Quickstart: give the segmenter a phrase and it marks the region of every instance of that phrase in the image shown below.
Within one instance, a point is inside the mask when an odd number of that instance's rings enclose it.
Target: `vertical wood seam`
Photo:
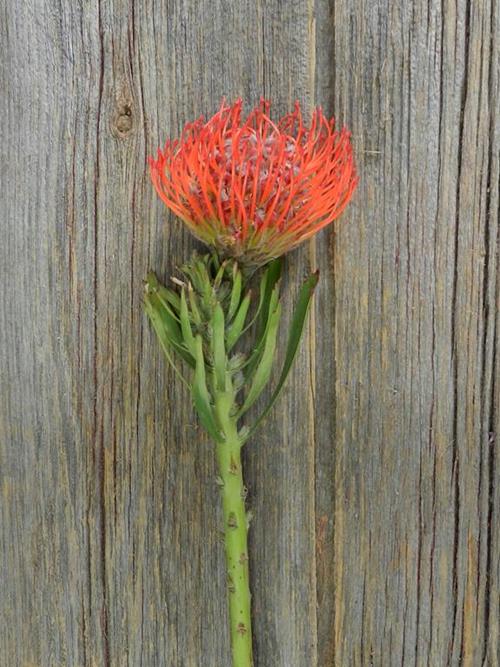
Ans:
[[[316,353],[316,310],[314,306],[310,310],[310,316],[308,333],[309,347],[309,412],[311,471],[312,475],[310,487],[311,501],[311,518],[310,537],[312,541],[311,584],[310,600],[312,618],[311,625],[313,635],[312,640],[312,645],[314,665],[318,666],[318,619],[317,615],[318,601],[317,548],[316,484],[317,486],[316,453],[317,443],[315,427]],[[310,95],[309,112],[311,113],[315,105],[316,53],[315,16],[315,0],[308,0],[308,30],[309,90]],[[309,253],[311,269],[316,271],[316,240],[314,236],[309,243]]]
[[[487,510],[486,529],[486,579],[484,603],[484,638],[482,656],[482,664],[486,664],[488,658],[490,634],[491,598],[491,583],[489,579],[493,563],[493,519],[496,463],[495,450],[496,439],[499,434],[495,434],[495,402],[497,378],[495,373],[496,363],[497,317],[493,308],[492,339],[492,351],[489,378],[490,389],[489,396],[484,399],[483,405],[487,413],[481,421],[487,424],[485,436],[486,440],[486,464],[488,468]],[[494,251],[490,249],[491,200],[491,196],[493,161],[493,143],[496,137],[494,127],[498,105],[490,109],[490,116],[488,126],[489,131],[488,164],[486,186],[485,219],[485,260],[482,291],[483,291],[483,312],[484,324],[483,331],[482,370],[481,374],[482,386],[488,386],[486,382],[486,366],[488,331],[488,320],[490,316],[488,297],[488,289],[490,281],[490,270],[496,268],[498,277],[498,241],[495,249],[496,260],[490,269],[491,256]],[[494,1],[490,6],[490,35],[489,48],[490,56],[488,76],[488,99],[491,105],[491,95],[493,91],[493,78],[495,58],[494,25]],[[496,288],[492,300],[496,304]],[[484,405],[487,399],[490,405]],[[499,211],[496,216],[497,221]]]
[[[99,345],[99,330],[98,326],[99,314],[99,253],[98,241],[99,237],[99,213],[98,196],[99,192],[101,125],[102,105],[104,90],[104,66],[105,50],[101,8],[101,1],[98,0],[97,9],[99,45],[100,49],[99,72],[99,87],[96,118],[96,150],[94,184],[94,305],[94,431],[94,451],[98,454],[95,458],[95,467],[98,478],[100,535],[99,554],[102,592],[101,624],[104,667],[111,667],[110,644],[108,634],[108,597],[107,593],[106,530],[105,466],[105,454],[104,431],[103,425],[99,423],[98,407],[99,381],[98,367]]]
[[[453,382],[453,413],[452,426],[453,430],[452,469],[454,488],[454,538],[452,562],[453,566],[453,616],[447,664],[451,664],[457,628],[458,602],[459,551],[460,531],[460,496],[461,492],[459,446],[458,441],[458,344],[457,334],[456,309],[458,294],[459,247],[460,209],[461,183],[463,175],[462,146],[464,139],[465,111],[468,91],[469,43],[471,12],[471,2],[467,0],[465,14],[464,57],[464,66],[458,137],[458,152],[457,181],[455,211],[455,236],[453,286],[451,313],[452,318],[451,327]],[[462,658],[464,637],[462,621],[460,644],[460,659]]]

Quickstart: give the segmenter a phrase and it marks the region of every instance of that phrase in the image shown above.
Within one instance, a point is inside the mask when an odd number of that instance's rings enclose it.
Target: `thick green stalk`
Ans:
[[[216,413],[225,437],[224,441],[217,444],[217,459],[220,477],[224,522],[224,539],[226,562],[230,632],[233,667],[249,667],[253,666],[248,554],[247,538],[248,526],[245,508],[245,498],[246,492],[243,482],[241,459],[241,441],[238,435],[235,417],[230,416],[233,405],[233,396],[229,393],[222,393],[216,399]]]

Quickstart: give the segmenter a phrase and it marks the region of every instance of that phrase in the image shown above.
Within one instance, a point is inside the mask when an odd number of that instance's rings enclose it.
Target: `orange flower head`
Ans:
[[[264,99],[246,118],[242,120],[242,101],[238,100],[230,107],[223,102],[218,112],[206,122],[203,117],[185,126],[180,139],[167,142],[163,151],[158,150],[157,160],[150,158],[151,177],[158,194],[168,207],[183,220],[196,237],[215,247],[220,254],[235,257],[246,264],[260,265],[294,248],[337,218],[350,200],[358,181],[355,168],[349,130],[336,131],[333,118],[329,121],[318,107],[314,110],[310,125],[304,124],[299,104],[276,124],[269,117],[270,103]]]

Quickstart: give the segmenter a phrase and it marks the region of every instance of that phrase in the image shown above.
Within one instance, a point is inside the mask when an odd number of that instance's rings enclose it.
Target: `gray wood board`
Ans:
[[[498,226],[499,194],[499,8],[497,3],[294,1],[243,2],[205,1],[52,3],[42,0],[14,3],[3,0],[0,11],[1,207],[0,536],[0,664],[16,667],[192,667],[229,665],[223,557],[213,447],[198,425],[187,394],[166,365],[141,308],[142,279],[151,267],[166,279],[197,245],[154,196],[145,158],[193,117],[215,112],[222,96],[243,96],[248,106],[270,96],[276,115],[289,109],[297,97],[308,110],[317,102],[352,128],[361,180],[354,201],[341,220],[286,260],[284,332],[300,280],[313,268],[321,269],[321,280],[299,358],[279,405],[245,451],[245,473],[254,517],[250,536],[256,663],[259,667],[349,667],[357,665],[498,665],[500,609],[498,442],[500,397]]]

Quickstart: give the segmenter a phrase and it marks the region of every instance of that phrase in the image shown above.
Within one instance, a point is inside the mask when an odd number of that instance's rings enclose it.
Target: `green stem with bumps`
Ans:
[[[278,258],[265,267],[260,283],[260,296],[251,321],[246,324],[251,298],[247,283],[250,278],[234,260],[221,261],[213,254],[200,257],[195,256],[181,269],[187,282],[177,281],[180,290],[174,291],[160,284],[152,272],[146,279],[145,306],[167,359],[191,390],[193,401],[201,422],[215,442],[222,494],[231,644],[234,667],[253,667],[247,536],[248,526],[241,462],[241,447],[273,406],[283,387],[297,352],[311,297],[318,280],[317,272],[309,277],[302,286],[291,323],[282,371],[268,404],[252,427],[238,431],[237,420],[255,403],[270,379],[280,315],[279,284],[282,263]],[[245,332],[255,324],[255,337],[250,354],[231,352]],[[176,364],[176,355],[193,371],[187,380]]]
[[[236,419],[231,416],[234,399],[230,392],[219,394],[215,400],[215,412],[224,434],[224,440],[218,443],[216,449],[222,499],[224,523],[224,540],[226,561],[230,634],[233,663],[233,667],[253,667],[251,619],[251,600],[249,582],[248,547],[247,543],[248,523],[245,507],[246,492],[243,481],[241,458],[242,443],[237,430]]]

